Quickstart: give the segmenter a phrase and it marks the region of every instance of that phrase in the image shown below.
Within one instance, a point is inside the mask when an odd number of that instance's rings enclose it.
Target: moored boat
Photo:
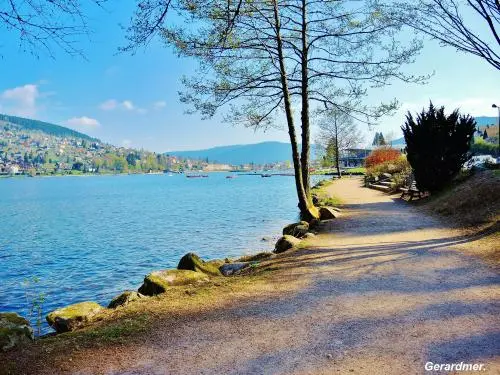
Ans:
[[[208,174],[191,173],[185,173],[186,177],[189,178],[207,178],[208,176]]]

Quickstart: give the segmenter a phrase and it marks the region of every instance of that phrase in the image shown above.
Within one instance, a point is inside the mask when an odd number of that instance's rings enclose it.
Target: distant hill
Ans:
[[[207,159],[212,162],[237,165],[254,163],[257,164],[262,164],[280,162],[292,160],[291,147],[289,143],[271,141],[253,144],[222,146],[202,150],[182,151],[174,151],[166,152],[166,154],[193,159]],[[315,158],[315,147],[312,147],[311,154],[311,159]]]
[[[1,114],[0,115],[0,121],[2,121],[17,125],[23,129],[27,130],[36,131],[41,131],[47,134],[54,136],[61,137],[78,138],[93,141],[97,140],[87,135],[71,129],[57,125],[49,123],[36,120]]]
[[[397,139],[396,139],[391,142],[392,146],[404,146],[406,145],[404,137],[402,137]]]

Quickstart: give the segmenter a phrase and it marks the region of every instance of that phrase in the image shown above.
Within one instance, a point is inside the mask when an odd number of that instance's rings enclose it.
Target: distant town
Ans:
[[[122,147],[117,147],[63,127],[32,120],[3,115],[0,118],[0,176],[42,176],[59,175],[137,173],[160,173],[164,172],[179,173],[185,171],[238,171],[284,169],[290,168],[290,162],[286,161],[277,163],[258,165],[252,163],[240,165],[213,163],[206,159],[194,159]]]

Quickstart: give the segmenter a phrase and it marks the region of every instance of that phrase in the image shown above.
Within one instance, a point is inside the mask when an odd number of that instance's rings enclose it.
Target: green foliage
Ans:
[[[471,147],[471,152],[476,155],[499,155],[499,147],[498,142],[493,143],[485,141],[483,138],[478,137],[474,139],[474,142]]]
[[[324,151],[324,153],[321,159],[321,163],[322,167],[330,167],[336,163],[336,157],[337,151],[335,143],[333,139],[330,139]]]
[[[373,146],[383,146],[387,144],[385,140],[382,132],[376,132],[372,143]]]
[[[342,204],[342,201],[338,198],[334,196],[330,196],[329,194],[325,192],[325,188],[334,183],[334,180],[321,180],[311,189],[311,193],[313,201],[316,206],[337,206]]]
[[[411,113],[407,114],[405,123],[402,127],[406,143],[407,158],[413,170],[417,186],[420,190],[433,192],[441,190],[445,186],[456,176],[463,166],[471,158],[470,149],[476,124],[475,120],[469,116],[461,116],[457,109],[446,117],[443,106],[437,110],[431,102],[428,111],[422,110],[415,120]]]
[[[27,278],[23,281],[22,285],[24,289],[25,298],[27,305],[27,316],[28,320],[35,318],[36,322],[37,332],[37,336],[41,336],[41,330],[44,319],[43,318],[43,306],[45,302],[46,297],[44,293],[38,291],[37,288],[40,282],[39,278],[35,276],[31,277],[32,278]]]

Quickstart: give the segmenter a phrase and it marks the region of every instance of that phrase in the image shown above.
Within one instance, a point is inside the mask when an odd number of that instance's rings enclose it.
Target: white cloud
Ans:
[[[118,102],[114,99],[110,99],[100,104],[99,108],[103,110],[108,111],[116,109],[118,105]]]
[[[156,109],[162,109],[166,107],[167,103],[164,101],[158,101],[154,103],[153,102],[153,107]]]
[[[4,107],[8,110],[10,114],[22,116],[35,116],[37,111],[37,100],[40,96],[40,93],[36,84],[26,84],[26,85],[17,87],[3,91],[0,96],[1,99],[11,104]]]
[[[124,107],[126,110],[130,110],[131,111],[135,109],[135,107],[131,100],[126,100],[122,102],[123,109]]]
[[[98,120],[84,116],[80,117],[74,117],[66,121],[66,124],[74,127],[85,128],[95,128],[100,126],[100,124]]]
[[[131,100],[124,100],[120,102],[114,99],[109,99],[100,104],[99,107],[102,110],[107,111],[111,111],[119,109],[134,112],[141,114],[143,114],[147,113],[147,110],[143,108],[137,107],[135,105]]]

